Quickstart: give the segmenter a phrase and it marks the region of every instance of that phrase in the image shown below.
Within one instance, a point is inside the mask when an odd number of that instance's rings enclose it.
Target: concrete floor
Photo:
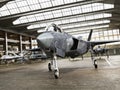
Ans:
[[[120,90],[120,56],[110,56],[110,57],[109,61],[101,60],[97,61],[99,66],[97,70],[95,70],[90,59],[91,58],[84,58],[83,62],[81,59],[73,61],[65,60],[66,59],[60,60],[58,60],[59,65],[60,69],[60,78],[55,80],[52,72],[48,72],[47,66],[48,62],[45,62],[27,65],[17,66],[8,66],[3,68],[3,66],[0,66],[0,90]]]

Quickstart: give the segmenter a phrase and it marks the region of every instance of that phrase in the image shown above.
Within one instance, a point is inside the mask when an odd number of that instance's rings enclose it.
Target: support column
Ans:
[[[29,37],[29,41],[30,45],[29,43],[29,48],[32,49],[32,39],[33,38]]]
[[[22,52],[22,35],[20,35],[19,38],[19,51]]]
[[[5,32],[4,37],[4,45],[3,43],[4,47],[3,45],[5,53],[3,54],[7,55],[8,53],[8,41],[7,32]]]

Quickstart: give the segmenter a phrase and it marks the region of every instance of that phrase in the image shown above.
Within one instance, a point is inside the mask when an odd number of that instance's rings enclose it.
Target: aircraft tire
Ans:
[[[48,70],[51,71],[52,71],[51,64],[52,63],[48,63]]]
[[[58,79],[59,77],[59,71],[58,70],[54,70],[54,75],[55,79]]]
[[[96,64],[94,66],[96,70],[98,67],[98,65]]]
[[[98,61],[94,60],[94,66],[96,70],[98,67],[97,62]]]

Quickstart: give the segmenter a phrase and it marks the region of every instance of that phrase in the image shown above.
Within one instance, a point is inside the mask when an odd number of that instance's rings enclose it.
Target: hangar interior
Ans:
[[[1,0],[0,3],[0,48],[1,52],[7,52],[9,47],[11,48],[14,47],[18,47],[17,51],[21,51],[27,48],[33,48],[36,44],[34,40],[37,35],[45,31],[45,27],[52,23],[54,23],[58,25],[66,32],[72,35],[77,36],[82,36],[82,39],[86,40],[88,36],[90,29],[93,29],[94,31],[92,38],[93,41],[108,40],[119,40],[120,37],[119,32],[120,34],[119,28],[120,30],[119,17],[119,11],[120,5],[119,7],[120,1],[118,0],[33,0]],[[113,53],[111,52],[117,51],[115,52],[120,52],[119,47],[119,43],[115,44],[116,45],[111,44],[107,47],[116,49],[110,52],[112,53],[113,54],[120,54],[118,53]]]
[[[8,55],[9,52],[20,53],[24,53],[24,51],[35,49],[37,46],[36,37],[44,32],[46,27],[52,23],[56,24],[65,32],[77,38],[82,38],[83,40],[87,40],[90,30],[93,30],[91,41],[99,41],[120,40],[120,0],[0,0],[0,58],[3,56]],[[106,59],[103,59],[98,60],[98,65],[100,68],[95,68],[95,62],[91,61],[92,55],[90,59],[90,53],[88,53],[84,56],[85,58],[78,57],[77,59],[65,58],[64,59],[58,58],[58,62],[59,69],[55,68],[58,73],[60,72],[59,79],[54,77],[56,74],[55,69],[52,74],[49,69],[48,58],[46,61],[46,57],[42,57],[43,54],[40,56],[45,59],[38,59],[41,61],[39,62],[34,58],[36,60],[27,60],[25,58],[30,59],[28,55],[32,53],[25,54],[25,57],[17,57],[20,63],[21,64],[15,63],[17,62],[12,60],[17,58],[15,57],[11,58],[9,57],[7,58],[11,60],[10,64],[5,58],[3,63],[1,58],[0,61],[0,90],[41,90],[120,90],[120,42],[115,42],[117,43],[104,44],[100,46],[109,50],[108,51],[110,58],[105,56],[101,56]],[[38,57],[37,52],[33,53],[37,55],[34,57]],[[48,69],[45,68],[48,64]],[[24,59],[26,62],[24,64]],[[33,56],[31,55],[31,59]],[[77,43],[76,47],[77,49]],[[54,66],[57,67],[57,65]]]

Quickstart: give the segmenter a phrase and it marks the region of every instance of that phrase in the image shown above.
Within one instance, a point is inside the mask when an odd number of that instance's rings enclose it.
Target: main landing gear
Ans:
[[[94,58],[93,53],[91,53],[91,57],[93,64],[96,70],[98,67],[97,60]]]
[[[57,57],[58,56],[54,55],[53,59],[50,64],[49,62],[48,65],[48,70],[51,71],[53,70],[55,79],[58,79],[59,77],[59,71],[57,63]]]
[[[98,68],[97,61],[98,60],[93,60],[93,63],[96,70]]]

